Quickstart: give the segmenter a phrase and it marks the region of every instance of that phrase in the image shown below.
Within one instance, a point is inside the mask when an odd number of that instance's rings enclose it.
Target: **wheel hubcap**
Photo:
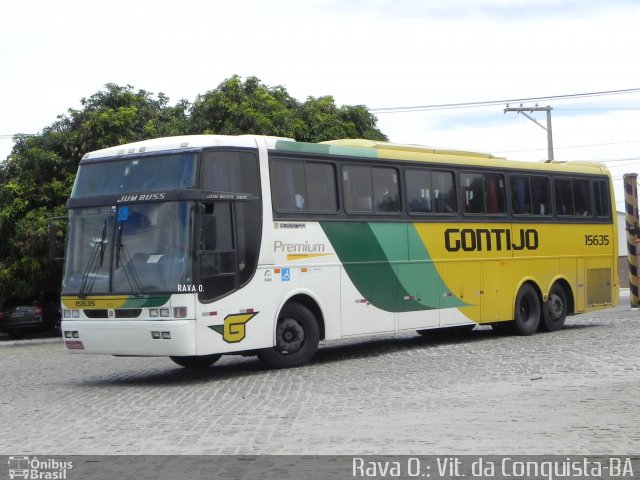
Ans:
[[[291,354],[297,352],[301,348],[304,343],[304,330],[300,324],[293,318],[284,318],[279,321],[276,334],[277,334],[277,339],[276,346],[279,351],[284,354]]]
[[[564,310],[562,299],[557,295],[552,295],[549,300],[549,310],[551,317],[555,320],[561,317]]]

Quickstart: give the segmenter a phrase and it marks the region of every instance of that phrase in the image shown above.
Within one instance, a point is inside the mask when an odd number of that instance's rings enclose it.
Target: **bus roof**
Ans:
[[[289,138],[254,135],[187,135],[153,139],[111,147],[87,153],[83,158],[92,160],[145,153],[212,147],[233,147],[256,148],[259,142],[266,143],[267,148],[281,152],[360,157],[460,165],[479,165],[483,166],[546,171],[609,174],[606,166],[602,163],[587,161],[551,161],[541,160],[536,162],[509,160],[486,153],[449,149],[443,149],[411,144],[403,144],[362,139],[340,139],[317,143],[298,142]]]
[[[185,135],[152,139],[111,147],[87,153],[83,156],[83,160],[88,159],[110,158],[121,156],[145,153],[190,149],[194,149],[219,146],[228,147],[236,147],[255,148],[257,139],[271,139],[274,141],[294,141],[294,140],[278,137],[274,137],[251,135]]]

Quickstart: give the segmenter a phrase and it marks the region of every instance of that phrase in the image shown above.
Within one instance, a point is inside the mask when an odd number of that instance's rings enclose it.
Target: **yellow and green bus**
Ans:
[[[483,324],[525,335],[561,329],[567,315],[613,306],[618,300],[616,219],[610,175],[603,165],[590,162],[515,162],[485,154],[361,140],[339,140],[314,144],[273,137],[199,135],[148,140],[89,153],[82,158],[68,205],[69,225],[62,292],[64,341],[69,352],[140,356],[168,356],[184,367],[206,367],[226,354],[257,354],[269,367],[280,368],[300,365],[312,360],[320,341],[365,335],[416,331],[424,336],[434,329],[467,330]]]

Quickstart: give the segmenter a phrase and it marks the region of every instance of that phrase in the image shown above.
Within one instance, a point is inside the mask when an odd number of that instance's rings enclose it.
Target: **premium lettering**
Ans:
[[[287,243],[280,241],[274,241],[274,252],[291,253],[325,253],[325,245],[320,243],[311,243],[307,241],[303,243]]]

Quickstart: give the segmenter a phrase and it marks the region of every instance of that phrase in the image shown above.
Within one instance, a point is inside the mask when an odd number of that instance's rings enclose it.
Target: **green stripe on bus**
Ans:
[[[277,140],[275,146],[277,151],[297,153],[308,153],[324,155],[332,155],[351,156],[373,158],[378,158],[377,151],[374,149],[368,148],[321,144],[316,144],[297,142],[282,140]]]
[[[348,276],[363,297],[376,307],[386,311],[403,312],[467,306],[457,297],[444,298],[441,293],[448,290],[420,239],[412,224],[378,223],[321,222],[322,227],[338,256]]]
[[[131,297],[127,298],[124,304],[121,308],[148,308],[159,307],[165,305],[169,300],[171,296],[151,296],[147,297],[140,297],[142,298]]]

